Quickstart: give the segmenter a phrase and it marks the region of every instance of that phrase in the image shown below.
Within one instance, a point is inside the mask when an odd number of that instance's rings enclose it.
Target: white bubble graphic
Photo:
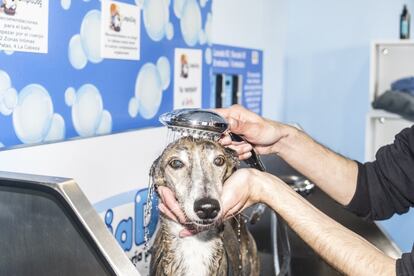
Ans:
[[[182,12],[180,23],[181,30],[185,43],[190,46],[194,46],[197,44],[202,24],[202,21],[200,8],[196,0],[187,0],[184,5]]]
[[[101,15],[100,11],[96,10],[90,10],[85,16],[82,22],[80,30],[81,44],[84,51],[89,61],[93,63],[98,63],[102,61],[100,46],[100,37],[101,29],[100,31],[101,23]]]
[[[11,80],[8,74],[4,71],[0,70],[0,92],[4,91],[10,88],[11,86]]]
[[[75,34],[71,39],[69,43],[68,51],[68,55],[70,63],[71,63],[74,68],[79,70],[84,68],[86,65],[88,60],[81,43],[81,38],[79,34]]]
[[[64,10],[66,10],[70,9],[71,4],[71,0],[61,0],[61,5]]]
[[[141,69],[137,77],[135,88],[135,95],[139,100],[139,111],[143,118],[150,119],[156,115],[160,106],[162,97],[162,89],[161,78],[158,70],[154,64],[150,63],[146,63]]]
[[[8,74],[4,71],[0,70],[0,113],[5,116],[8,116],[12,114],[13,110],[17,104],[18,97],[17,95],[17,91],[12,86],[11,80]]]
[[[200,0],[200,6],[204,8],[206,4],[208,1],[209,0]]]
[[[13,88],[10,88],[5,91],[4,91],[2,99],[5,107],[8,109],[12,110],[16,107],[18,99],[17,91]]]
[[[172,23],[170,21],[167,25],[166,30],[166,37],[169,41],[170,40],[174,37],[174,28]]]
[[[96,134],[100,135],[107,134],[111,133],[112,129],[112,118],[110,113],[106,110],[104,110],[102,114],[101,120],[96,132]]]
[[[0,113],[5,116],[8,116],[12,114],[13,110],[6,107],[6,106],[3,100],[2,101],[0,97]]]
[[[30,84],[22,89],[18,97],[18,103],[13,112],[13,124],[16,135],[23,143],[37,143],[42,142],[49,130],[53,113],[53,105],[49,94],[43,86],[36,84]]]
[[[50,128],[45,138],[44,139],[45,142],[57,141],[62,140],[65,138],[65,123],[63,117],[60,115],[55,113],[52,118]]]
[[[169,21],[169,9],[164,0],[146,0],[145,2],[143,15],[144,17],[144,24],[147,32],[150,38],[155,41],[160,41],[164,37],[167,25]]]
[[[76,97],[76,92],[74,88],[72,87],[70,87],[66,89],[65,94],[65,101],[66,105],[71,106],[72,106],[75,101]]]
[[[200,45],[204,45],[206,42],[206,37],[205,33],[201,28],[199,35],[199,41]]]
[[[4,50],[4,53],[7,55],[12,55],[14,52],[15,51],[9,50]]]
[[[75,129],[80,136],[85,137],[91,136],[95,135],[97,129],[100,123],[102,115],[103,109],[103,104],[101,96],[99,91],[94,85],[90,84],[85,84],[78,90],[75,101],[72,107],[72,119]]]
[[[205,61],[207,64],[211,64],[212,62],[212,52],[211,48],[207,48],[205,51]]]
[[[208,13],[205,25],[205,32],[206,38],[208,45],[212,45],[212,14],[210,13]]]
[[[135,118],[137,116],[139,109],[139,103],[138,98],[134,97],[132,97],[129,102],[128,111],[130,117]]]
[[[0,142],[0,148],[2,148],[6,146],[4,144]]]
[[[158,60],[156,65],[160,75],[162,87],[163,90],[167,89],[170,83],[171,77],[171,69],[169,60],[165,57],[160,57]]]
[[[55,129],[60,126],[60,132],[65,131],[63,118],[59,115],[53,113],[53,104],[50,96],[47,90],[42,86],[38,84],[30,84],[23,88],[19,94],[11,85],[10,77],[4,71],[0,71],[0,86],[4,87],[11,86],[4,90],[0,90],[0,113],[7,116],[13,114],[13,128],[18,138],[24,143],[38,143],[44,141],[48,137],[50,132],[51,137],[57,137]],[[51,126],[54,127],[51,131]]]
[[[143,7],[146,1],[147,0],[135,0],[136,5],[142,7]]]
[[[173,5],[174,12],[177,18],[181,18],[183,8],[186,1],[187,0],[174,0],[174,7]]]

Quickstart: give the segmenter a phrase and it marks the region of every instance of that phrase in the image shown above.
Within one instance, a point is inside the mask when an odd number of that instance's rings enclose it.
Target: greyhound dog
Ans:
[[[177,276],[195,275],[199,276],[216,275],[244,275],[254,276],[259,275],[259,263],[255,241],[250,234],[244,221],[235,217],[226,221],[222,221],[222,215],[220,199],[223,183],[236,169],[238,162],[233,151],[225,148],[218,143],[208,140],[189,137],[184,137],[168,145],[159,158],[153,163],[150,174],[154,185],[161,186],[166,186],[175,192],[177,200],[187,219],[184,226],[161,214],[160,228],[156,236],[151,252],[150,275]],[[195,235],[180,239],[179,232],[185,228],[195,230]]]

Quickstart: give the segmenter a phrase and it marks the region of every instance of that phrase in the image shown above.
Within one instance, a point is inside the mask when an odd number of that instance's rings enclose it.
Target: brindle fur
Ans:
[[[206,275],[217,275],[222,276],[227,275],[230,265],[233,275],[259,276],[259,263],[256,245],[243,220],[240,220],[240,243],[238,240],[237,233],[239,221],[235,218],[223,222],[218,219],[211,228],[192,237],[182,239],[177,236],[177,230],[180,226],[161,214],[160,223],[160,228],[156,236],[152,249],[152,255],[150,267],[150,275],[160,276],[201,275],[196,271],[188,271],[185,262],[182,250],[186,250],[185,245],[185,239],[195,238],[212,247],[210,256],[200,261],[199,267],[208,268]],[[188,197],[192,194],[199,192],[204,196],[220,197],[222,183],[235,171],[238,162],[233,152],[223,147],[219,144],[211,141],[187,137],[182,138],[168,146],[152,166],[150,174],[155,185],[168,187],[175,192],[181,208],[189,219],[194,219],[185,208]],[[188,155],[188,163],[189,169],[178,177],[174,177],[175,171],[168,170],[168,161],[183,151]],[[225,165],[221,169],[212,165],[207,152],[213,152],[217,155],[225,156]],[[202,176],[194,170],[196,152],[202,152],[199,163]],[[194,189],[194,185],[201,185],[198,189]],[[199,177],[200,181],[193,179]],[[242,270],[238,269],[241,264]],[[193,164],[192,168],[189,163]]]

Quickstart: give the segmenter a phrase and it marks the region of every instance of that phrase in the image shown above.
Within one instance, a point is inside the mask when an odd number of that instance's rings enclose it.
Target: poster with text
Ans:
[[[174,81],[175,81],[174,88],[174,109],[185,108],[200,108],[202,99],[202,51],[194,49],[176,49],[175,52]]]
[[[10,0],[0,0],[0,49],[9,52],[16,51],[38,53],[48,53],[48,28],[49,6],[49,0],[24,1]]]
[[[262,50],[229,46],[225,45],[220,45],[214,44],[212,51],[212,84],[210,96],[210,107],[227,107],[234,104],[241,104],[252,111],[261,114],[262,110],[263,84],[263,54]]]
[[[112,1],[102,0],[102,13],[101,36],[102,41],[101,44],[102,50],[101,48],[102,56],[105,58],[135,60],[140,60],[140,8],[136,5],[131,5],[116,1]]]

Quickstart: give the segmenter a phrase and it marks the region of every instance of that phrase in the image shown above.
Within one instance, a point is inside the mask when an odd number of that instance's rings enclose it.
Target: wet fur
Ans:
[[[235,218],[222,222],[219,218],[206,230],[190,237],[179,239],[178,234],[183,227],[162,215],[160,219],[160,227],[151,250],[152,254],[150,269],[150,275],[162,276],[191,275],[227,275],[230,265],[233,275],[259,275],[259,262],[255,242],[248,230],[243,219],[239,221]],[[150,174],[155,185],[168,187],[176,193],[177,199],[190,221],[196,221],[188,206],[189,197],[205,196],[219,199],[223,182],[236,170],[238,161],[233,152],[212,141],[185,137],[169,145],[154,163]],[[168,166],[168,161],[178,155],[183,152],[187,159],[187,164],[190,168],[186,171],[174,172]],[[224,166],[218,167],[211,164],[212,155],[222,155],[225,159]],[[237,236],[238,223],[241,223],[240,243]],[[241,254],[241,265],[239,256]],[[239,266],[243,267],[241,272]],[[195,167],[201,165],[199,169]]]

